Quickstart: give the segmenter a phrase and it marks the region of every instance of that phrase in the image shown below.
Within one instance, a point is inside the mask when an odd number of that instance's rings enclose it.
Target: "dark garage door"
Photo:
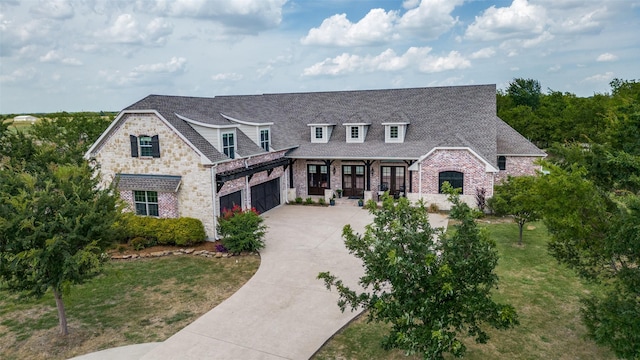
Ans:
[[[251,187],[251,204],[259,213],[263,213],[271,209],[280,204],[280,192],[279,179],[276,179],[260,184]]]
[[[222,214],[223,210],[228,209],[228,210],[232,209],[234,205],[237,205],[242,206],[241,199],[241,191],[237,191],[224,196],[220,196],[220,214]]]

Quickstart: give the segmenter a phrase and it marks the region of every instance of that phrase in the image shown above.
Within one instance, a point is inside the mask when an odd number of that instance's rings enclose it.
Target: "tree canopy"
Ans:
[[[342,231],[347,249],[364,262],[365,274],[359,281],[365,291],[359,292],[350,288],[329,272],[318,274],[328,288],[334,287],[341,296],[338,304],[343,311],[348,307],[355,309],[361,306],[369,311],[369,320],[390,323],[392,327],[383,344],[384,348],[398,348],[410,353],[420,353],[427,359],[443,359],[443,352],[462,357],[466,349],[459,336],[471,336],[479,343],[486,343],[489,338],[486,327],[505,329],[518,324],[517,314],[511,305],[495,303],[491,298],[491,291],[497,286],[498,278],[494,271],[498,258],[494,243],[485,232],[477,227],[473,217],[473,210],[459,200],[458,195],[452,195],[450,199],[455,204],[450,216],[460,222],[449,235],[429,225],[427,212],[422,202],[412,207],[406,198],[401,198],[396,201],[387,196],[383,198],[381,209],[370,203],[367,208],[375,217],[373,223],[368,225],[364,234],[358,234],[347,224]]]
[[[89,164],[82,160],[82,155],[94,139],[86,137],[82,142],[74,135],[59,137],[81,129],[79,124],[70,125],[66,119],[61,123],[46,123],[35,129],[33,133],[11,132],[5,125],[0,130],[0,277],[7,289],[28,295],[39,297],[52,289],[58,310],[61,334],[68,334],[63,295],[71,285],[81,283],[97,274],[104,259],[102,252],[111,242],[112,226],[119,216],[118,201],[110,188],[98,189],[98,180]]]

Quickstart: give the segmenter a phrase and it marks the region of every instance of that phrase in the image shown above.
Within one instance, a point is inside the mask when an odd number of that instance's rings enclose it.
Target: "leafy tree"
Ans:
[[[519,227],[519,240],[518,244],[522,246],[523,230],[525,223],[535,221],[540,219],[540,206],[537,194],[534,189],[535,187],[536,178],[532,176],[525,176],[513,177],[509,176],[506,181],[494,187],[494,196],[489,199],[489,207],[498,215],[512,215]]]
[[[31,296],[42,297],[50,288],[53,292],[58,310],[61,335],[68,335],[67,323],[63,300],[63,295],[72,284],[78,284],[96,275],[104,258],[101,253],[111,241],[110,232],[119,212],[116,205],[116,199],[108,190],[98,190],[97,181],[88,165],[59,165],[51,164],[47,173],[41,172],[37,173],[17,172],[7,168],[0,169],[0,276],[8,289]]]
[[[540,99],[542,95],[541,86],[539,81],[532,79],[514,78],[509,84],[507,91],[508,96],[511,98],[516,106],[521,105],[528,106],[535,111],[540,103]]]
[[[346,248],[364,262],[365,274],[359,280],[365,291],[359,293],[351,289],[335,276],[328,272],[320,273],[318,277],[324,281],[327,288],[335,287],[340,295],[339,306],[343,312],[348,306],[352,309],[363,307],[369,311],[368,316],[369,321],[380,321],[393,325],[383,344],[385,348],[398,348],[410,353],[421,353],[425,359],[443,359],[443,353],[448,352],[458,357],[463,356],[466,349],[459,336],[470,336],[480,343],[486,343],[489,338],[484,328],[488,326],[500,329],[506,329],[519,323],[513,306],[498,304],[491,300],[491,290],[497,286],[498,278],[494,271],[498,258],[494,243],[485,232],[479,230],[473,218],[474,211],[460,201],[458,195],[451,195],[450,200],[454,205],[450,216],[460,222],[450,234],[446,235],[430,226],[426,208],[422,202],[413,208],[405,198],[401,198],[396,202],[388,196],[383,197],[382,209],[368,204],[368,210],[375,216],[373,224],[368,225],[363,235],[356,234],[348,224],[343,230]]]
[[[550,174],[539,179],[538,192],[542,198],[544,221],[551,235],[549,246],[550,253],[561,262],[576,270],[582,277],[601,284],[604,288],[603,294],[594,294],[583,299],[584,306],[582,310],[583,319],[591,337],[601,344],[609,346],[620,358],[635,359],[640,357],[640,270],[640,196],[625,193],[621,196],[603,190],[587,178],[588,173],[586,169],[575,164],[567,168],[547,164]]]

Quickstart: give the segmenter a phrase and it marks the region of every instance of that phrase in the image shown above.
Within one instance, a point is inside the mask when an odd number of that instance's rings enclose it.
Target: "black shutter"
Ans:
[[[152,157],[157,158],[161,157],[160,156],[159,141],[159,137],[160,136],[156,135],[154,136],[153,136],[151,141],[152,153]]]
[[[134,157],[138,157],[138,140],[136,136],[132,135],[130,135],[131,152],[131,156]]]

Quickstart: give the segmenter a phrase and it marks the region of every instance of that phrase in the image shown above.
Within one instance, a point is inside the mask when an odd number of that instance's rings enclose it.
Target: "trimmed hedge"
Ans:
[[[131,214],[125,214],[121,223],[119,223],[121,240],[126,241],[137,238],[143,238],[147,240],[147,244],[153,244],[187,246],[203,242],[206,238],[205,230],[201,221],[197,219],[185,217],[177,218],[158,218],[138,216]],[[135,244],[139,246],[143,241],[138,239]]]

